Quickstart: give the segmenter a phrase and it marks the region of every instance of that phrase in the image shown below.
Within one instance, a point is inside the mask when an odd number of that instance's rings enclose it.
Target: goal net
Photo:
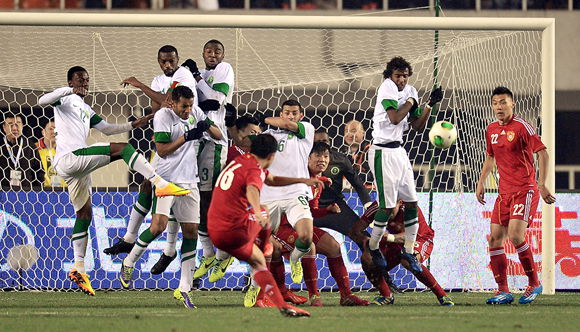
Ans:
[[[435,231],[435,247],[427,264],[444,289],[486,290],[496,286],[488,266],[487,239],[490,215],[497,190],[497,177],[491,175],[487,182],[487,204],[481,207],[474,197],[475,186],[485,155],[484,129],[494,118],[490,105],[490,95],[493,88],[503,84],[515,93],[517,115],[523,117],[541,133],[542,31],[462,30],[441,30],[436,48],[433,28],[424,30],[204,28],[75,26],[0,26],[0,44],[5,46],[0,56],[0,106],[2,113],[20,115],[24,122],[23,136],[34,144],[42,137],[44,127],[53,117],[53,108],[38,106],[38,98],[44,93],[66,85],[66,70],[75,65],[85,66],[90,76],[90,94],[84,100],[109,123],[122,123],[147,112],[150,100],[139,91],[119,85],[124,78],[134,76],[146,84],[161,73],[157,60],[157,49],[166,44],[175,45],[181,61],[191,58],[201,63],[202,45],[210,39],[219,39],[225,46],[225,60],[235,68],[235,102],[240,114],[279,110],[280,103],[289,98],[298,99],[306,110],[306,119],[316,127],[328,130],[334,148],[348,150],[344,138],[344,124],[352,119],[361,122],[365,132],[363,146],[371,140],[371,121],[376,95],[386,63],[394,56],[402,56],[414,66],[409,83],[417,88],[424,103],[434,85],[441,85],[445,92],[444,99],[431,121],[446,120],[456,124],[459,135],[456,144],[447,150],[434,150],[428,141],[428,131],[406,133],[404,147],[408,152],[415,172],[420,206]],[[0,197],[0,289],[73,289],[66,276],[73,260],[70,238],[75,215],[66,190],[61,187],[45,185],[40,178],[32,190],[15,190],[4,182]],[[130,211],[136,197],[140,179],[121,162],[116,162],[93,173],[93,218],[85,263],[95,289],[117,289],[121,258],[104,255],[103,250],[124,234]],[[135,289],[162,289],[178,287],[179,258],[161,276],[148,273],[161,254],[166,238],[162,236],[151,244],[137,266]],[[360,267],[360,252],[353,242],[338,233],[330,232],[341,244],[353,289],[367,289],[371,287]],[[105,136],[93,130],[88,143],[127,140],[148,156],[152,147],[152,129],[135,130],[127,135]],[[13,271],[7,261],[10,247],[29,243],[38,249],[38,261],[29,270]],[[201,288],[236,289],[246,286],[248,266],[235,261],[223,279],[214,284],[202,278]],[[521,289],[527,282],[512,245],[507,244],[510,285]],[[539,212],[528,232],[527,239],[541,269],[541,220]],[[424,289],[410,273],[399,267],[391,271],[394,284],[405,289]],[[335,285],[323,257],[318,257],[320,288],[332,289]],[[356,192],[348,188],[343,194],[350,206],[359,214],[364,210]],[[372,189],[371,175],[363,169],[360,177]],[[34,169],[32,173],[43,173],[42,169]],[[149,217],[140,231],[148,227]]]

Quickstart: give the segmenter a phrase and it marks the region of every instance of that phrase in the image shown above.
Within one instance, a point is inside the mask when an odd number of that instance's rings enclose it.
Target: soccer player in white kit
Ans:
[[[209,121],[204,113],[194,106],[194,96],[192,90],[185,86],[176,86],[172,92],[172,102],[170,108],[163,108],[156,112],[154,119],[154,137],[159,159],[156,166],[156,172],[191,191],[188,195],[180,197],[154,197],[152,207],[152,222],[149,228],[142,232],[128,256],[123,261],[120,278],[121,283],[126,289],[130,285],[136,261],[140,258],[150,243],[165,230],[169,222],[170,212],[174,216],[176,221],[181,225],[183,236],[181,251],[181,273],[179,289],[182,301],[187,308],[195,308],[191,300],[191,288],[195,266],[195,261],[197,238],[197,226],[199,222],[199,192],[197,185],[199,180],[196,159],[195,140],[199,140],[207,130],[212,136],[219,135],[219,129]]]
[[[384,80],[378,90],[376,103],[373,118],[372,145],[369,151],[369,165],[374,176],[374,180],[378,195],[379,207],[374,219],[374,225],[369,243],[369,248],[375,265],[386,273],[387,262],[379,249],[379,243],[384,234],[387,223],[399,199],[404,201],[405,207],[404,221],[405,231],[405,241],[401,256],[408,261],[413,272],[420,273],[422,269],[413,252],[419,226],[418,222],[417,197],[413,171],[406,150],[402,147],[403,141],[403,133],[411,127],[415,130],[423,130],[430,115],[432,107],[443,98],[443,93],[439,87],[432,91],[428,102],[424,109],[418,108],[418,94],[416,89],[407,83],[408,79],[413,73],[411,64],[401,57],[395,57],[389,61],[383,74]],[[395,238],[391,233],[386,236]]]
[[[198,105],[197,89],[196,88],[197,83],[188,68],[179,66],[179,56],[178,51],[173,45],[164,45],[158,50],[157,57],[158,64],[163,73],[154,77],[149,88],[134,77],[130,77],[123,80],[122,84],[129,84],[143,91],[151,100],[152,109],[154,112],[158,110],[163,102],[170,99],[171,94],[174,88],[178,86],[186,86],[190,88],[194,95],[194,105]],[[141,184],[139,194],[131,212],[125,235],[112,246],[104,250],[104,253],[111,255],[122,253],[129,253],[133,247],[138,234],[138,230],[150,210],[152,202],[151,185],[146,179]],[[176,256],[176,252],[175,243],[170,243],[164,251],[159,261],[151,268],[151,273],[156,274],[163,272]],[[167,227],[168,235],[168,241],[176,241],[179,228],[178,223],[172,223]],[[156,155],[153,162],[155,165]]]
[[[82,99],[88,94],[89,80],[88,72],[80,66],[76,66],[69,69],[67,75],[68,87],[59,88],[42,96],[39,100],[39,106],[54,106],[57,148],[54,160],[54,168],[67,184],[70,199],[76,212],[76,219],[71,240],[73,245],[75,266],[69,273],[69,278],[78,285],[81,290],[90,295],[95,295],[84,265],[84,260],[88,239],[88,229],[92,218],[91,195],[91,182],[90,173],[116,160],[123,159],[131,169],[137,171],[156,185],[156,196],[187,195],[191,190],[181,188],[165,180],[155,172],[154,168],[128,143],[97,143],[87,147],[86,140],[89,135],[90,128],[94,128],[107,135],[119,134],[146,125],[151,116],[145,116],[134,121],[122,124],[109,124],[100,117]]]
[[[233,261],[233,257],[224,251],[219,250],[215,251],[207,232],[207,213],[211,201],[212,191],[218,176],[223,168],[227,159],[228,137],[226,123],[228,117],[236,116],[228,113],[231,108],[227,106],[232,102],[234,87],[234,71],[232,66],[223,60],[225,55],[225,47],[220,41],[213,39],[205,43],[202,55],[206,69],[198,69],[195,61],[188,59],[183,65],[188,67],[196,80],[200,103],[214,102],[215,108],[207,110],[207,115],[220,130],[222,135],[221,139],[214,139],[205,134],[201,141],[198,156],[198,166],[200,178],[201,214],[201,219],[199,227],[199,237],[203,251],[199,266],[195,273],[195,279],[200,278],[211,269],[209,281],[214,282],[222,278],[227,268]]]
[[[260,122],[264,125],[269,125],[280,129],[270,129],[264,132],[274,136],[278,142],[278,151],[269,170],[272,174],[290,177],[305,178],[310,177],[308,166],[308,160],[314,141],[314,127],[310,123],[303,121],[304,113],[300,103],[295,100],[287,100],[282,105],[279,117],[263,117]],[[292,280],[296,283],[302,283],[303,272],[300,258],[310,251],[313,233],[313,219],[308,202],[312,199],[312,190],[306,184],[294,184],[286,187],[275,187],[264,185],[261,194],[261,203],[268,207],[270,214],[273,234],[277,231],[280,223],[281,214],[286,214],[288,221],[296,231],[298,236],[295,242],[295,247],[290,255],[291,271]]]

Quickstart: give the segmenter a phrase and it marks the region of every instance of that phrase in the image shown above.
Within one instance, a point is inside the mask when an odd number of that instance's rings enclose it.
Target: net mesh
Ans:
[[[494,118],[490,106],[490,92],[497,85],[507,85],[516,95],[516,112],[540,131],[541,36],[539,32],[507,31],[440,31],[436,50],[433,30],[363,30],[241,29],[58,27],[2,26],[0,30],[0,44],[8,45],[0,54],[0,106],[4,114],[12,113],[22,115],[25,124],[23,135],[33,144],[42,137],[45,123],[53,118],[52,107],[38,107],[38,99],[43,93],[66,85],[66,71],[75,64],[85,67],[91,76],[90,93],[84,100],[109,123],[121,123],[144,114],[149,105],[149,99],[139,91],[119,85],[124,78],[134,76],[146,84],[161,72],[157,63],[157,49],[166,44],[173,44],[179,51],[181,62],[190,57],[201,63],[202,46],[208,39],[219,39],[225,46],[225,60],[234,66],[236,82],[234,102],[241,114],[277,110],[284,99],[295,98],[305,107],[307,119],[316,127],[327,129],[334,147],[350,151],[344,140],[344,124],[351,120],[360,121],[366,132],[362,146],[370,141],[372,111],[386,62],[394,56],[402,56],[414,66],[409,83],[416,87],[423,102],[427,99],[433,84],[441,84],[446,95],[433,120],[446,120],[456,124],[459,133],[457,144],[446,150],[433,150],[428,141],[428,132],[409,131],[404,140],[414,169],[422,208],[436,232],[435,249],[428,264],[444,288],[487,289],[495,286],[488,266],[486,236],[489,232],[488,222],[498,181],[493,175],[487,180],[488,205],[478,206],[473,194],[485,154],[484,129]],[[0,288],[71,289],[71,283],[64,280],[72,261],[70,235],[74,221],[74,212],[65,190],[56,186],[43,185],[41,177],[30,191],[13,191],[3,179],[0,197]],[[140,179],[130,172],[124,163],[116,162],[92,173],[94,213],[86,262],[95,289],[121,288],[116,279],[121,260],[104,255],[101,251],[123,234]],[[135,283],[136,288],[174,288],[178,284],[178,259],[159,277],[147,273],[161,253],[165,239],[161,237],[151,245],[137,267],[142,271]],[[332,232],[341,245],[353,288],[371,288],[360,267],[360,251],[348,238]],[[9,249],[20,244],[31,244],[39,249],[39,260],[29,271],[12,271],[6,260]],[[108,137],[93,130],[88,143],[129,141],[147,155],[151,149],[151,129]],[[203,279],[201,287],[220,289],[244,287],[246,282],[247,265],[235,263],[224,278],[214,285]],[[423,288],[401,267],[391,271],[395,284],[406,289]],[[538,262],[540,258],[539,240],[541,235],[537,218],[528,235]],[[517,288],[525,285],[523,272],[510,263],[510,284]],[[348,202],[359,214],[363,207],[351,188],[344,193]],[[332,288],[336,285],[326,269],[321,269],[319,287]],[[360,176],[370,186],[373,180],[364,169]],[[508,247],[508,257],[518,263],[515,251]],[[37,166],[33,173],[43,173],[41,165]]]

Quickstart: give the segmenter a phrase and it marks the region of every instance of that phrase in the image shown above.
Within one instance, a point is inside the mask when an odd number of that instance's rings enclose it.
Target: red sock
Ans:
[[[438,298],[447,295],[446,293],[440,286],[432,274],[429,269],[427,269],[423,264],[422,266],[422,272],[419,274],[415,274],[415,277],[432,291]]]
[[[387,298],[392,296],[391,290],[390,289],[384,278],[385,277],[380,277],[379,282],[378,280],[378,285],[374,286],[378,288],[379,292],[383,297],[387,297]]]
[[[501,292],[509,292],[507,280],[507,259],[505,253],[504,247],[498,247],[496,248],[489,248],[491,262],[490,263],[492,271],[494,275],[495,280],[498,285],[498,290]]]
[[[272,275],[266,268],[260,270],[256,270],[253,275],[254,280],[255,280],[264,292],[275,305],[280,308],[286,306],[286,304],[276,284]]]
[[[315,256],[310,255],[306,255],[301,258],[303,268],[304,280],[310,296],[315,295],[319,295],[318,286],[317,287],[318,277],[318,273],[315,262]]]
[[[514,247],[518,253],[519,259],[523,267],[525,273],[528,277],[529,281],[529,285],[535,287],[539,286],[539,282],[535,267],[532,251],[528,243],[525,241],[520,244],[521,245]]]
[[[271,272],[274,278],[281,293],[283,294],[287,292],[287,289],[285,283],[285,270],[283,261],[281,260],[278,261],[272,260],[270,264],[270,268],[269,269]]]
[[[352,293],[350,288],[350,284],[348,274],[341,255],[336,257],[327,257],[328,264],[331,275],[335,280],[342,296],[349,295]]]

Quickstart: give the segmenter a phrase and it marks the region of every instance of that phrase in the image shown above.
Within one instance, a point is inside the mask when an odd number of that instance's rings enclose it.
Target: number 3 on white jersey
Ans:
[[[240,164],[236,164],[233,162],[225,168],[219,176],[216,182],[216,187],[218,187],[225,191],[229,189],[231,186],[235,176],[234,171],[243,166]]]

